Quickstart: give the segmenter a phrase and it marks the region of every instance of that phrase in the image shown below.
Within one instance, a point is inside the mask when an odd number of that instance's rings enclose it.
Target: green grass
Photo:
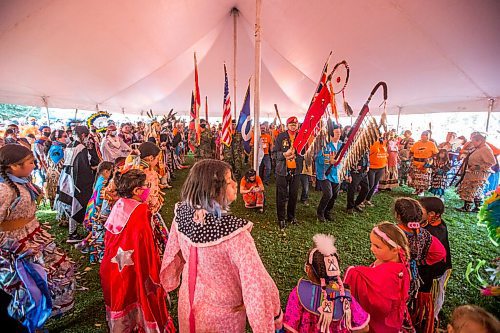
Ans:
[[[232,204],[232,211],[235,215],[249,219],[254,223],[252,234],[263,262],[265,266],[280,290],[281,302],[284,309],[290,291],[303,274],[303,268],[306,255],[311,246],[313,234],[321,232],[333,234],[337,240],[336,244],[340,255],[342,270],[351,265],[367,265],[374,261],[369,249],[369,233],[374,224],[384,220],[395,221],[390,210],[395,197],[410,195],[411,190],[407,188],[400,188],[394,191],[376,194],[373,199],[375,206],[367,209],[362,213],[350,216],[345,213],[345,194],[341,194],[335,206],[336,221],[332,223],[321,223],[316,220],[316,207],[322,194],[310,189],[310,206],[305,206],[299,203],[297,209],[298,225],[288,227],[283,233],[277,226],[275,207],[275,188],[272,184],[266,190],[266,211],[262,213],[245,209],[241,198]],[[476,225],[476,215],[461,213],[452,208],[460,205],[458,198],[451,191],[446,197],[447,210],[444,217],[448,227],[454,269],[447,290],[441,323],[445,325],[454,307],[463,304],[476,304],[499,316],[500,302],[492,298],[483,297],[466,282],[464,275],[468,263],[475,259],[490,260],[500,255],[499,249],[488,241],[486,231]],[[54,212],[41,210],[38,214],[40,221],[49,222],[52,226],[51,232],[55,235],[58,243],[69,252],[76,264],[80,276],[78,285],[89,289],[77,292],[75,310],[59,319],[50,319],[46,326],[52,332],[106,332],[105,310],[100,285],[98,265],[88,265],[88,258],[66,245],[67,228],[61,228],[56,225]],[[178,200],[181,186],[187,175],[188,170],[177,172],[177,178],[173,183],[174,187],[167,191],[162,214],[169,226],[173,218],[173,206]],[[169,309],[176,320],[176,293],[172,293],[173,307]]]

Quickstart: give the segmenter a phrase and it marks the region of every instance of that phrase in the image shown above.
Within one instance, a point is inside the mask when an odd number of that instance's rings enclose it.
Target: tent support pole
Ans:
[[[237,85],[237,30],[237,19],[239,15],[239,10],[235,7],[231,9],[231,14],[233,17],[233,97],[234,95],[233,100],[234,118],[233,119],[237,120],[237,89],[236,91]]]
[[[489,128],[490,117],[494,106],[495,100],[494,98],[490,98],[489,101],[488,111],[486,125],[486,132],[488,132]]]
[[[47,96],[42,96],[42,101],[43,101],[46,113],[47,121],[48,126],[50,127],[51,123],[50,125],[50,115],[49,111],[48,104]]]
[[[402,106],[398,106],[398,113],[397,124],[396,133],[399,133],[400,119],[401,112],[402,108]]]
[[[259,172],[258,158],[259,148],[260,128],[259,124],[260,110],[260,97],[261,75],[261,4],[262,6],[261,0],[256,0],[256,10],[255,33],[255,73],[254,96],[254,149],[253,164],[258,176]]]

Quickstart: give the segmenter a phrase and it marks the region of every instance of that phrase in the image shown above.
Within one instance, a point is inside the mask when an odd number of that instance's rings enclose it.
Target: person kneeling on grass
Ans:
[[[240,183],[240,193],[242,194],[246,209],[247,208],[258,208],[261,213],[264,209],[264,186],[261,178],[257,175],[255,170],[249,169],[245,174]]]

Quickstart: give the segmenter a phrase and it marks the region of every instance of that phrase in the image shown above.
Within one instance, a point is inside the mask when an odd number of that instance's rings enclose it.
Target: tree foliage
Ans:
[[[42,119],[42,113],[40,107],[25,106],[12,104],[0,104],[0,120],[7,120],[17,118],[22,118],[26,119],[28,117],[34,117],[38,119]]]

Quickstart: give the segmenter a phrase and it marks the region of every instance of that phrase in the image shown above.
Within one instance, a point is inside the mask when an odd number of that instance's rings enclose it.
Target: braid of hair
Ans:
[[[6,171],[7,167],[3,165],[0,165],[0,175],[5,181],[7,185],[13,189],[16,195],[16,197],[10,202],[9,206],[19,198],[20,198],[21,194],[19,189],[15,183],[10,179]],[[7,211],[7,216],[11,215],[10,214],[10,206]]]

